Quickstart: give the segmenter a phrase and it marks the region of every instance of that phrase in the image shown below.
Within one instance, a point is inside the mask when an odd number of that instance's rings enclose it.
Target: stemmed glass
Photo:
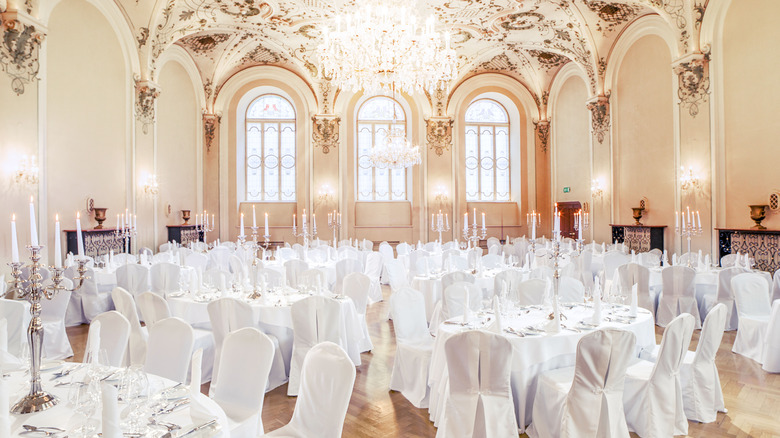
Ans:
[[[73,407],[76,414],[84,418],[80,426],[69,434],[70,437],[83,438],[91,437],[96,429],[95,425],[90,422],[90,420],[97,410],[100,401],[100,392],[97,380],[87,378],[86,381],[73,381],[71,389],[69,393],[69,400]]]
[[[149,387],[148,377],[141,367],[136,365],[128,368],[124,374],[120,386],[120,398],[127,403],[130,409],[126,420],[121,426],[124,431],[142,436],[147,432],[147,402]]]

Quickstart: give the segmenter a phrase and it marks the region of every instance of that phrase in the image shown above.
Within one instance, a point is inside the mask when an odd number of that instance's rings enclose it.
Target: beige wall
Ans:
[[[773,0],[741,0],[733,2],[727,13],[723,37],[725,140],[725,206],[725,227],[748,228],[754,224],[749,217],[749,204],[766,204],[770,193],[780,190],[780,179],[777,171],[780,160],[780,117],[780,88],[777,77],[780,70],[780,51],[777,46],[780,39],[780,29],[777,25],[777,19],[780,15],[780,2]],[[772,229],[780,229],[780,214],[770,214],[763,224]]]
[[[570,201],[591,202],[590,180],[590,170],[591,156],[589,144],[589,114],[585,104],[588,98],[586,85],[580,77],[575,76],[568,79],[563,85],[557,98],[553,103],[552,141],[554,145],[553,152],[555,158],[553,197],[555,201]],[[563,192],[564,187],[570,187],[571,191],[567,193]]]
[[[160,191],[158,198],[149,202],[157,202],[158,242],[167,240],[167,225],[182,225],[181,210],[186,209],[191,210],[192,219],[189,223],[193,223],[197,208],[197,188],[196,184],[198,131],[199,126],[200,110],[194,91],[194,86],[186,70],[177,62],[167,62],[163,68],[158,81],[162,91],[157,104],[158,123],[157,134],[157,172]],[[171,211],[167,212],[169,204]]]
[[[642,198],[648,198],[647,210],[643,213],[642,223],[652,225],[669,225],[674,223],[676,174],[675,169],[674,111],[671,59],[668,47],[660,37],[648,36],[640,39],[632,46],[624,58],[618,73],[617,88],[613,97],[615,140],[613,160],[614,164],[614,221],[619,224],[633,224],[631,207],[638,207]],[[670,240],[672,233],[668,232],[665,241],[667,248],[671,249]]]

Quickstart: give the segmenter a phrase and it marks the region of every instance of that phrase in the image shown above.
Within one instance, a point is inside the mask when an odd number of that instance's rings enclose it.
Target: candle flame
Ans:
[[[16,213],[12,214],[12,221],[15,221],[15,214]]]
[[[77,219],[80,219],[80,211],[77,211]]]
[[[30,203],[33,203],[34,202],[34,198],[32,194],[30,197]]]
[[[55,215],[55,221],[58,222],[59,222],[59,217],[58,213],[56,214]]]

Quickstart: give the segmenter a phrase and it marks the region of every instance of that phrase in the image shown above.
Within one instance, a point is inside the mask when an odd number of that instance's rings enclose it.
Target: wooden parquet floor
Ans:
[[[361,354],[362,365],[357,368],[357,376],[342,435],[351,438],[415,437],[435,437],[436,429],[428,419],[428,411],[415,408],[399,393],[388,390],[395,349],[395,341],[392,322],[386,319],[388,305],[386,301],[369,306],[367,318],[374,348],[372,352]],[[765,373],[758,364],[731,351],[736,332],[726,332],[716,359],[728,414],[718,414],[717,421],[709,424],[689,423],[689,437],[732,437],[780,438],[780,374]],[[263,419],[265,431],[273,430],[287,423],[292,415],[296,398],[286,396],[287,386],[283,385],[267,394],[264,404]],[[75,353],[73,360],[81,361],[86,340],[87,325],[68,328],[68,334]],[[656,336],[659,343],[663,330],[656,326]],[[694,350],[699,334],[696,330],[691,347]],[[386,300],[391,291],[384,285],[383,291]],[[204,385],[202,389],[207,392],[208,385]]]

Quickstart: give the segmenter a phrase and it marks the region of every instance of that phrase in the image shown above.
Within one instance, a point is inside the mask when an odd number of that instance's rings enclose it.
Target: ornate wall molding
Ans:
[[[0,68],[10,76],[13,91],[18,95],[24,94],[25,84],[30,83],[37,79],[39,71],[39,53],[41,44],[45,37],[45,28],[39,23],[25,14],[18,12],[5,12],[0,15],[2,38],[0,42]]]
[[[587,103],[587,107],[591,112],[592,117],[591,124],[592,134],[595,135],[599,143],[603,143],[607,132],[609,131],[610,125],[609,100],[609,95],[601,95]]]
[[[316,115],[312,117],[313,126],[312,139],[315,147],[320,146],[324,154],[330,153],[330,147],[335,148],[338,146],[339,136],[340,117],[333,115]]]
[[[550,120],[543,120],[539,121],[533,121],[537,138],[542,151],[546,153],[548,149],[549,143],[549,139],[551,123]]]
[[[203,118],[204,136],[207,153],[211,151],[211,148],[216,137],[217,126],[221,123],[221,114],[212,114],[204,113]]]
[[[679,103],[683,108],[687,108],[690,115],[695,118],[699,111],[699,105],[707,102],[710,88],[709,71],[709,56],[706,54],[700,54],[687,61],[681,62],[674,66],[674,72],[678,77],[678,91]]]
[[[426,120],[426,140],[430,148],[439,156],[443,155],[444,150],[449,151],[451,147],[454,119],[446,117],[433,117]]]
[[[160,87],[152,81],[135,79],[136,99],[136,107],[135,109],[136,119],[143,124],[143,133],[148,134],[148,126],[155,122],[155,114],[156,100],[160,93]]]

